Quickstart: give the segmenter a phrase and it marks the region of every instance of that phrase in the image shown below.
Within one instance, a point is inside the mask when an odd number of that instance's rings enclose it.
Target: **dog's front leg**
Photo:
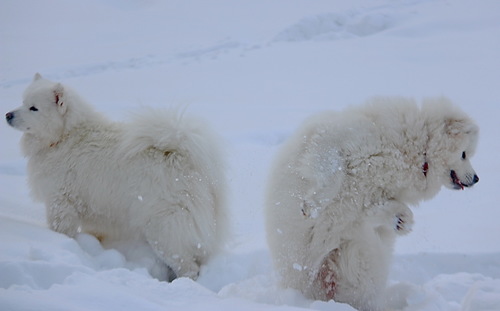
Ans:
[[[76,208],[66,196],[59,196],[46,203],[47,221],[49,226],[51,230],[61,233],[65,234],[70,237],[75,237],[78,232],[79,232],[81,223],[77,212]]]

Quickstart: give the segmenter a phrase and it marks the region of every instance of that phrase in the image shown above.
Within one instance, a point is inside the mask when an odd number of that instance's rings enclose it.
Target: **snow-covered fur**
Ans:
[[[443,185],[457,190],[472,186],[479,180],[468,160],[474,153],[478,137],[478,128],[470,118],[444,98],[425,99],[421,107],[411,99],[392,97],[388,98],[374,98],[363,106],[348,109],[343,112],[326,112],[308,119],[280,150],[271,172],[266,201],[266,225],[268,241],[274,263],[284,286],[299,289],[309,298],[345,302],[361,310],[384,310],[384,292],[395,237],[410,232],[413,222],[413,213],[407,206],[434,197]]]
[[[148,243],[161,261],[173,270],[178,277],[197,278],[201,265],[220,248],[224,241],[227,227],[225,199],[225,176],[218,139],[202,121],[182,115],[175,110],[146,110],[134,116],[130,123],[113,123],[97,113],[67,86],[47,80],[36,74],[32,84],[25,90],[23,106],[6,114],[7,122],[15,128],[24,131],[21,148],[28,159],[28,178],[34,198],[46,204],[48,224],[52,230],[74,237],[79,232],[91,233],[105,244],[117,241],[133,241],[142,240]]]

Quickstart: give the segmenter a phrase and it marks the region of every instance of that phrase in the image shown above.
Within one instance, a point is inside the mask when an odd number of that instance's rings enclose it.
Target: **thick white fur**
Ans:
[[[396,98],[374,98],[363,106],[339,112],[326,112],[308,119],[280,150],[271,172],[266,201],[266,225],[268,241],[274,263],[284,286],[299,289],[309,298],[345,302],[361,310],[380,310],[384,308],[384,292],[395,236],[410,232],[414,217],[408,206],[433,197],[443,185],[453,188],[471,187],[478,179],[467,159],[474,154],[479,130],[466,115],[444,98],[427,99],[420,108],[412,99]],[[451,169],[456,172],[455,184],[450,175]],[[424,162],[429,168],[424,175]],[[462,158],[464,150],[467,158]]]
[[[226,235],[225,176],[218,140],[203,121],[183,116],[174,110],[146,110],[134,116],[130,123],[113,123],[97,113],[74,92],[66,86],[46,80],[37,74],[33,82],[25,91],[23,106],[10,113],[9,122],[12,126],[23,131],[22,148],[28,159],[28,175],[32,193],[36,199],[45,203],[49,228],[73,237],[80,231],[95,235],[103,242],[143,240],[150,244],[157,256],[179,276],[196,278],[201,265],[220,248]]]

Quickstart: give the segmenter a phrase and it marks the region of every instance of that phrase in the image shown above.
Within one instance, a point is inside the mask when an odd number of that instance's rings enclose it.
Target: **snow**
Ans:
[[[390,276],[390,306],[396,310],[500,310],[500,235],[497,181],[500,165],[496,160],[500,145],[497,135],[500,91],[500,3],[495,0],[403,0],[229,1],[92,0],[83,2],[56,0],[4,0],[0,4],[0,106],[5,113],[20,105],[23,91],[37,70],[47,77],[71,85],[99,110],[114,119],[121,120],[130,112],[146,106],[187,106],[187,112],[203,116],[222,134],[226,141],[233,233],[227,249],[204,267],[197,282],[183,278],[167,283],[151,277],[147,268],[154,269],[154,262],[146,250],[138,249],[133,253],[118,249],[103,249],[95,238],[81,233],[75,240],[50,231],[45,224],[44,207],[30,199],[26,179],[26,164],[19,150],[20,133],[2,122],[0,133],[0,310],[235,310],[287,310],[302,309],[325,310],[352,310],[351,306],[333,302],[309,301],[295,290],[279,288],[266,245],[262,211],[267,172],[276,150],[305,117],[330,108],[336,110],[361,102],[372,95],[400,95],[418,98],[445,94],[476,119],[482,129],[479,147],[472,161],[480,178],[478,185],[464,191],[443,190],[436,198],[413,209],[416,222],[412,233],[398,241]]]

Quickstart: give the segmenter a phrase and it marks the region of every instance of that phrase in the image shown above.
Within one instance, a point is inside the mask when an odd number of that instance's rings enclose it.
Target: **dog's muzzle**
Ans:
[[[454,170],[451,170],[450,175],[454,188],[458,190],[463,190],[465,186],[466,187],[471,187],[479,181],[479,178],[475,173],[474,176],[470,176],[473,178],[467,178],[467,182],[463,182],[458,176]]]

